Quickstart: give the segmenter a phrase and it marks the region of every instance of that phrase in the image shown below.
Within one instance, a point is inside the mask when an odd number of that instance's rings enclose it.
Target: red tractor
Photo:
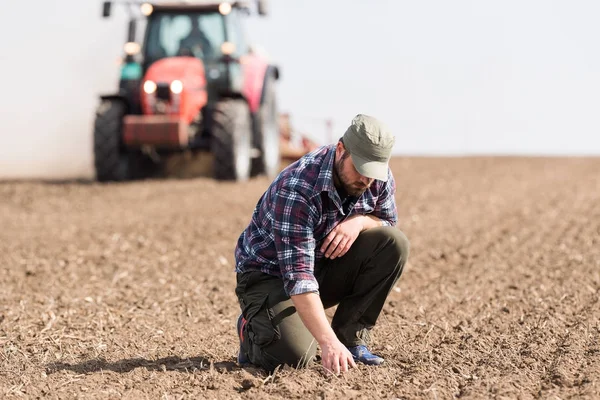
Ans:
[[[278,173],[280,164],[278,120],[275,86],[279,76],[279,69],[247,44],[241,20],[252,12],[252,4],[245,2],[210,2],[150,4],[125,1],[130,11],[130,21],[118,93],[101,96],[101,103],[97,110],[94,131],[94,157],[97,180],[102,181],[122,181],[147,177],[154,171],[161,160],[174,152],[193,151],[208,151],[213,154],[213,175],[215,179],[243,181],[254,175],[265,174],[271,178]],[[136,27],[140,22],[146,25],[141,46],[136,41]],[[255,8],[261,16],[266,14],[266,1],[258,1]],[[103,5],[103,17],[110,17],[112,2],[107,0]]]

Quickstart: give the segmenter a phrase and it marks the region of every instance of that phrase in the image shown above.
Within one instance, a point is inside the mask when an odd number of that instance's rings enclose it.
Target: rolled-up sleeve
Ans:
[[[315,250],[316,242],[314,236],[315,211],[306,198],[295,190],[283,187],[274,194],[272,232],[274,236],[274,242],[285,291],[289,296],[312,292],[318,293],[319,286],[314,274]]]
[[[383,182],[382,190],[379,195],[375,208],[372,214],[382,220],[382,221],[385,226],[394,226],[398,223],[396,200],[395,202],[396,184],[391,170],[388,170],[388,178],[387,182]]]

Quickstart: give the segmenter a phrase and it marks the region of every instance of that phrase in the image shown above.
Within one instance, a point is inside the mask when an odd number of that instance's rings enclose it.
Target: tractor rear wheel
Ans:
[[[281,159],[280,152],[280,139],[277,102],[275,87],[275,78],[272,76],[266,80],[263,100],[259,110],[256,116],[257,120],[257,132],[255,132],[255,147],[259,149],[260,155],[252,160],[252,175],[265,174],[268,178],[273,179],[279,173]]]
[[[96,172],[97,180],[102,182],[107,181],[123,181],[131,179],[131,171],[128,154],[121,149],[121,136],[123,120],[126,112],[126,106],[122,101],[116,100],[103,100],[97,111],[94,130],[94,163]]]
[[[250,175],[252,134],[250,114],[248,105],[243,99],[225,99],[216,104],[213,112],[211,148],[214,157],[213,174],[215,179],[224,180],[246,181]]]

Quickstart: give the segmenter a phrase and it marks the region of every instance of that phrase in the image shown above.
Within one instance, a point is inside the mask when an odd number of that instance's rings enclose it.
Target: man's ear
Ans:
[[[342,142],[340,141],[337,142],[336,150],[336,154],[339,158],[345,152],[345,148]]]

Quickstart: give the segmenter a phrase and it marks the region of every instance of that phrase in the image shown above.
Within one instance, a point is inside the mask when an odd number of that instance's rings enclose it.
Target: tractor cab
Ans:
[[[108,133],[106,125],[116,126],[98,112],[95,130],[95,164],[99,180],[132,180],[136,174],[130,166],[132,159],[149,158],[156,161],[175,151],[209,150],[214,155],[213,174],[216,179],[245,180],[250,176],[263,173],[274,177],[279,166],[279,144],[275,95],[275,82],[279,77],[279,70],[264,56],[251,51],[246,39],[241,20],[251,14],[251,6],[246,2],[200,2],[196,3],[143,3],[130,7],[130,20],[118,94],[103,96],[100,111],[112,109],[117,114],[108,117],[120,119],[118,132]],[[141,21],[145,22],[145,30],[141,44],[136,41],[137,26]],[[110,15],[112,2],[104,2],[103,14],[106,18]],[[117,143],[110,146],[112,153],[119,152],[118,163],[114,162],[114,154],[108,154],[106,142]],[[264,0],[257,3],[258,14],[264,15],[266,9]]]
[[[201,11],[189,12],[176,8],[171,7],[163,8],[158,7],[154,9],[148,20],[143,57],[145,67],[158,60],[166,57],[185,56],[197,57],[207,63],[217,63],[221,57],[234,50],[239,51],[236,44],[242,49],[245,43],[234,43],[231,39],[240,39],[235,33],[240,27],[236,17],[240,11],[236,8],[229,11],[228,16],[222,14],[216,9],[205,9]],[[235,18],[234,23],[228,20]]]
[[[243,3],[224,3],[202,4],[195,5],[183,4],[146,5],[147,23],[141,57],[141,70],[145,73],[155,63],[166,58],[181,57],[195,58],[202,61],[205,75],[209,103],[216,101],[225,93],[241,93],[243,89],[243,74],[241,63],[251,61],[252,56],[243,31],[242,20],[249,12],[248,6]]]

